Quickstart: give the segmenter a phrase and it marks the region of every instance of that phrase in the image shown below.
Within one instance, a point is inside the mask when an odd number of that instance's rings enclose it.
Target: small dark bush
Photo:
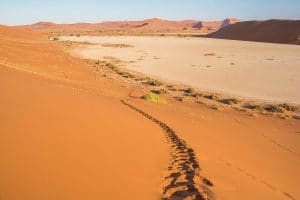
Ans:
[[[208,95],[204,96],[205,98],[213,100],[218,100],[218,96],[213,94],[214,95]]]
[[[234,104],[238,104],[239,102],[237,99],[233,98],[229,98],[227,99],[222,99],[218,102],[220,102],[224,104],[233,105]]]
[[[245,108],[253,110],[257,110],[261,111],[265,108],[262,107],[264,106],[253,104],[248,103],[250,104],[245,104],[244,107]]]
[[[195,92],[196,91],[192,88],[187,88],[185,91],[185,92],[190,94]]]
[[[115,70],[117,69],[117,67],[111,63],[106,63],[106,65],[107,67],[112,69]]]
[[[285,109],[282,107],[278,105],[268,105],[264,107],[264,111],[265,110],[269,112],[274,112],[283,113]]]
[[[152,86],[161,86],[164,84],[156,80],[150,80],[145,83]]]
[[[190,96],[197,98],[198,97],[202,97],[204,95],[200,93],[194,93]]]
[[[125,78],[134,78],[136,77],[132,74],[128,72],[126,72],[118,71],[118,74]]]
[[[166,90],[162,89],[158,90],[153,90],[150,92],[157,94],[165,94],[168,92]]]

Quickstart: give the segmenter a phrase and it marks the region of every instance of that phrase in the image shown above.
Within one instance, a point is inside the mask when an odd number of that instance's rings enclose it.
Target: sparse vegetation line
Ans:
[[[193,101],[197,103],[203,103],[214,109],[218,110],[226,107],[223,106],[231,107],[241,111],[252,111],[258,113],[272,115],[276,115],[284,119],[292,118],[299,119],[299,115],[295,114],[299,107],[285,103],[279,104],[268,104],[256,102],[249,102],[242,99],[238,99],[234,97],[230,97],[219,94],[206,92],[200,92],[194,88],[184,86],[184,89],[179,89],[172,85],[167,85],[163,82],[130,71],[130,72],[118,67],[122,61],[112,57],[107,57],[108,61],[101,61],[99,60],[95,62],[95,66],[104,66],[111,69],[114,72],[122,77],[135,82],[139,84],[142,84],[150,88],[151,93],[147,94],[142,98],[145,100],[149,100],[153,102],[157,102],[158,98],[154,95],[162,95],[167,94],[171,96],[178,101]],[[208,99],[211,102],[207,102]]]
[[[121,43],[121,44],[106,43],[100,45],[103,47],[107,47],[116,48],[130,48],[135,47],[133,45],[125,44]]]
[[[196,158],[194,150],[186,144],[186,142],[177,135],[175,131],[166,124],[143,111],[122,100],[121,99],[121,103],[142,115],[161,127],[171,147],[171,162],[168,168],[168,174],[165,178],[162,198],[163,200],[182,199],[186,199],[205,200],[212,199],[212,193],[208,187],[214,186],[212,182],[205,178],[200,176],[200,166]]]

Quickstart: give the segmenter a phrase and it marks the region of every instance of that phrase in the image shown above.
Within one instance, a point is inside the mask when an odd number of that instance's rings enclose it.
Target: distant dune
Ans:
[[[93,33],[97,32],[98,33],[112,31],[118,31],[138,33],[176,33],[181,32],[185,33],[190,32],[197,32],[195,33],[204,32],[210,32],[218,30],[222,27],[238,22],[240,20],[228,18],[228,19],[218,21],[208,22],[193,20],[183,20],[179,21],[165,20],[157,18],[148,19],[139,21],[108,21],[100,23],[86,23],[64,24],[57,24],[50,22],[40,22],[30,25],[18,26],[18,27],[41,32],[68,33],[80,33],[84,32]]]
[[[300,45],[300,20],[270,20],[266,21],[252,21],[240,22],[230,26],[227,26],[220,30],[216,32],[209,34],[208,37],[213,38],[227,39],[238,40],[253,41],[262,42],[277,43],[296,44]]]

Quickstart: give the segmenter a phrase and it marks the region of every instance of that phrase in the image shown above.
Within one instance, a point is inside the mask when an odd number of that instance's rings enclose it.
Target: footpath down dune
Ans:
[[[96,67],[84,61],[70,56],[63,45],[48,41],[45,36],[7,27],[0,27],[0,151],[0,199],[7,200],[21,199],[26,200],[55,199],[59,200],[90,199],[169,199],[173,197],[196,199],[272,199],[299,199],[300,140],[299,136],[300,126],[299,120],[278,118],[264,115],[250,116],[249,113],[230,110],[219,111],[203,105],[179,102],[166,97],[168,104],[155,104],[143,101],[138,97],[148,91],[142,86],[133,85],[115,76],[104,69],[99,69],[102,75],[97,77],[93,71]]]
[[[225,39],[240,40],[262,42],[276,43],[295,44],[300,44],[300,20],[270,20],[266,21],[250,21],[240,22],[233,25],[228,26],[216,32],[207,35],[207,37],[214,38]]]

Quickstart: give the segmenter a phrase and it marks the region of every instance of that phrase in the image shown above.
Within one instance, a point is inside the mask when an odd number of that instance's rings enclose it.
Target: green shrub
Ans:
[[[156,94],[152,93],[147,93],[149,94],[146,94],[143,96],[141,98],[147,101],[157,103],[161,103],[165,104],[166,102],[166,100],[165,99],[161,97]]]

